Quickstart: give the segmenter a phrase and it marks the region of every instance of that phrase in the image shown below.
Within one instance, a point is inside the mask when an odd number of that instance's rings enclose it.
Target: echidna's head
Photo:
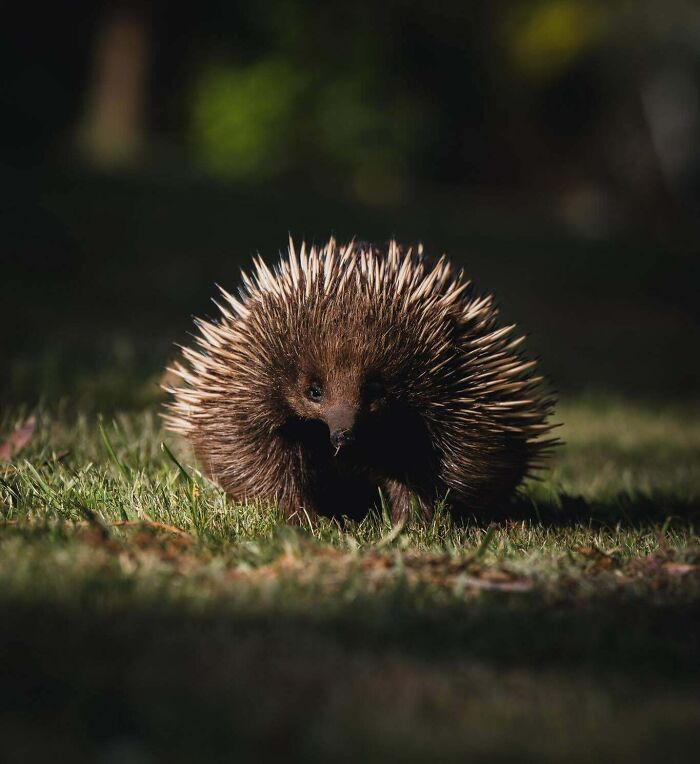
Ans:
[[[331,446],[336,453],[353,443],[364,426],[371,425],[373,420],[377,422],[390,403],[386,385],[376,372],[367,372],[360,364],[353,366],[348,365],[332,368],[324,368],[319,365],[308,367],[301,365],[294,383],[286,390],[286,400],[294,416],[310,422],[319,421],[327,426]]]
[[[275,381],[269,388],[266,410],[275,412],[277,425],[275,432],[286,447],[303,449],[319,465],[333,463],[333,469],[370,474],[393,475],[411,467],[412,461],[432,459],[433,448],[429,434],[425,398],[430,394],[416,382],[422,371],[427,376],[420,348],[412,334],[412,324],[397,317],[372,315],[369,304],[355,293],[353,311],[335,304],[321,314],[311,311],[304,321],[286,333],[286,347],[274,353],[276,367],[268,376]]]

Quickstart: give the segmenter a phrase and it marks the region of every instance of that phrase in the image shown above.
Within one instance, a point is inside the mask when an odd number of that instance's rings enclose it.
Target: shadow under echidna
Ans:
[[[391,241],[386,250],[353,242],[341,247],[332,239],[322,248],[293,245],[272,271],[258,256],[252,278],[244,274],[238,298],[221,289],[220,319],[198,322],[197,348],[184,348],[182,361],[173,370],[184,384],[167,389],[173,396],[165,416],[167,427],[188,437],[205,472],[235,499],[277,501],[287,518],[318,514],[359,518],[378,502],[380,489],[397,520],[416,507],[427,520],[442,499],[456,517],[485,514],[502,505],[555,444],[548,421],[554,402],[520,350],[524,337],[513,337],[514,326],[499,326],[492,296],[478,296],[460,271],[456,273],[445,256],[435,260]]]

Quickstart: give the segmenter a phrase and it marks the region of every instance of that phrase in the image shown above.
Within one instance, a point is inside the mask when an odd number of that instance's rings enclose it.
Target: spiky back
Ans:
[[[465,505],[485,500],[501,491],[508,493],[554,444],[547,421],[554,402],[543,391],[542,378],[533,374],[535,362],[524,359],[519,348],[524,338],[514,336],[514,326],[499,326],[492,296],[477,296],[461,272],[455,273],[445,256],[432,263],[419,251],[403,250],[393,240],[385,253],[352,242],[340,248],[332,238],[324,247],[296,250],[290,240],[289,252],[272,271],[258,256],[252,277],[245,274],[238,298],[221,289],[220,319],[198,322],[197,349],[183,348],[184,361],[172,369],[185,383],[168,391],[175,397],[165,418],[169,428],[190,437],[207,470],[235,497],[293,499],[296,484],[291,472],[304,468],[276,435],[289,413],[283,390],[304,367],[337,368],[380,374],[393,398],[415,411],[424,421],[439,459],[436,489],[448,489],[455,500]]]

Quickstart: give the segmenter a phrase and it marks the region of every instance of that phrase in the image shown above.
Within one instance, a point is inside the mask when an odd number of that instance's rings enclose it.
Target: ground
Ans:
[[[690,405],[650,406],[580,396],[563,400],[557,410],[564,442],[541,482],[530,482],[504,518],[456,527],[442,511],[428,527],[414,521],[393,528],[380,508],[362,524],[324,521],[293,528],[281,523],[272,507],[233,505],[198,473],[186,445],[161,431],[156,404],[134,413],[102,418],[76,409],[12,408],[2,414],[0,442],[36,414],[36,429],[27,445],[0,469],[0,704],[0,729],[5,761],[55,760],[112,762],[260,760],[265,754],[290,760],[350,760],[685,761],[700,744],[700,543],[700,410]]]

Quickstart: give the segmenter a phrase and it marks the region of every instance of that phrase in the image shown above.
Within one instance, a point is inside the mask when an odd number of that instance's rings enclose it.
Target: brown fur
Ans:
[[[398,519],[416,502],[424,517],[431,517],[436,501],[446,498],[454,514],[483,513],[510,495],[554,443],[547,420],[554,402],[542,392],[541,378],[532,375],[534,362],[524,360],[518,348],[523,338],[512,339],[513,326],[500,328],[492,298],[476,296],[461,273],[454,273],[446,257],[432,263],[421,252],[405,251],[392,241],[386,252],[352,243],[340,248],[332,239],[324,248],[295,251],[293,245],[274,273],[258,258],[254,278],[245,277],[239,300],[222,290],[221,320],[199,323],[198,350],[184,348],[184,362],[173,369],[186,383],[170,390],[174,397],[165,420],[170,428],[189,437],[206,472],[236,500],[262,499],[279,502],[287,518],[301,513],[361,517],[383,491]]]

